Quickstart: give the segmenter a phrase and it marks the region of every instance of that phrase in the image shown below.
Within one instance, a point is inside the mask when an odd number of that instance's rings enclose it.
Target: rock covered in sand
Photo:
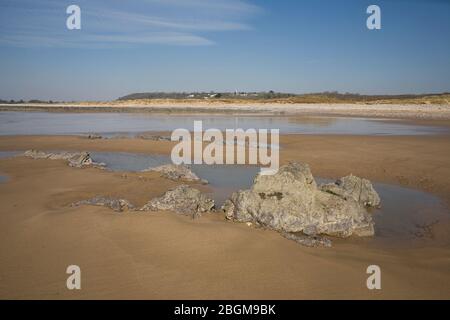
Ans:
[[[97,196],[91,199],[79,201],[75,203],[72,204],[72,206],[88,205],[101,206],[107,207],[117,212],[121,212],[127,210],[134,210],[135,208],[130,202],[124,199],[118,199],[109,197]]]
[[[41,159],[60,160],[64,160],[68,161],[69,166],[81,168],[81,167],[90,166],[94,165],[101,166],[101,164],[94,163],[88,152],[85,151],[81,152],[56,152],[58,153],[40,151],[36,150],[28,150],[22,155],[35,159]]]
[[[168,191],[160,197],[152,199],[139,210],[146,211],[169,210],[181,214],[191,215],[195,217],[201,216],[202,213],[209,212],[214,209],[214,200],[208,198],[198,190],[186,185],[181,185]]]
[[[170,136],[160,135],[156,135],[152,133],[145,132],[137,135],[136,134],[136,138],[145,140],[158,141],[171,141],[171,137]]]
[[[285,236],[300,243],[314,245],[323,245],[327,246],[327,242],[322,237],[320,241],[299,237],[299,233],[305,236],[316,237],[321,234],[342,237],[347,237],[352,235],[363,236],[370,236],[374,234],[374,226],[371,215],[366,211],[364,205],[379,204],[379,196],[377,202],[373,193],[368,193],[363,197],[353,197],[359,189],[355,187],[351,188],[352,182],[358,181],[362,182],[360,189],[371,190],[376,193],[368,180],[344,177],[337,187],[344,189],[338,194],[347,194],[346,197],[325,191],[318,187],[307,164],[291,163],[281,167],[275,175],[258,175],[255,179],[251,189],[233,193],[230,199],[226,201],[222,208],[225,212],[228,219],[243,222],[250,222],[282,232]]]
[[[150,168],[143,171],[151,171],[160,172],[162,177],[164,177],[173,180],[195,181],[199,181],[204,184],[208,184],[208,181],[201,179],[193,172],[192,172],[190,168],[185,165],[166,164],[156,167]]]

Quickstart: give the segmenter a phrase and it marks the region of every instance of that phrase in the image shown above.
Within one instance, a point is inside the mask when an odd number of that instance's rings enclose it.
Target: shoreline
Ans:
[[[429,120],[450,120],[450,105],[420,104],[363,104],[359,103],[351,104],[328,104],[268,103],[252,103],[194,102],[159,101],[151,103],[124,103],[120,102],[108,103],[41,104],[0,104],[0,111],[40,112],[69,112],[73,113],[86,112],[96,113],[103,112],[137,113],[192,114],[219,114],[230,115],[234,114],[241,115],[262,115],[293,116],[297,115],[314,116],[339,116],[406,119]]]

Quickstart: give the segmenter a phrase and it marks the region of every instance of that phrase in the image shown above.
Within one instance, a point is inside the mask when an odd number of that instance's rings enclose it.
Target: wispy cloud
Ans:
[[[262,10],[258,7],[243,0],[147,0],[143,1],[131,0],[126,1],[108,0],[81,0],[68,2],[64,1],[46,0],[38,2],[27,0],[3,0],[0,4],[0,45],[34,47],[38,46],[57,47],[83,47],[138,46],[154,44],[171,45],[211,45],[215,43],[214,38],[215,33],[252,30],[248,20]],[[81,8],[82,30],[68,31],[65,25],[67,17],[65,10],[69,4],[78,4]]]
[[[200,9],[213,10],[220,10],[234,13],[245,14],[251,14],[256,13],[261,11],[261,8],[253,4],[244,1],[234,0],[174,0],[146,0],[147,2],[163,4],[167,6],[171,6]]]

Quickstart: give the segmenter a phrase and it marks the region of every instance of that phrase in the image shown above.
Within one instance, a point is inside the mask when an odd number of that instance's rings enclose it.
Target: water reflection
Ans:
[[[364,135],[414,135],[433,134],[447,132],[447,128],[389,121],[364,118],[318,117],[257,116],[249,115],[242,116],[222,115],[174,115],[142,113],[61,113],[39,112],[0,112],[0,135],[66,135],[94,133],[98,133],[104,136],[124,135],[132,136],[143,132],[154,131],[171,131],[177,128],[185,128],[193,131],[193,124],[195,120],[203,120],[203,129],[216,128],[221,130],[241,128],[246,129],[250,128],[261,129],[280,129],[281,134],[297,133],[310,134],[341,134]]]

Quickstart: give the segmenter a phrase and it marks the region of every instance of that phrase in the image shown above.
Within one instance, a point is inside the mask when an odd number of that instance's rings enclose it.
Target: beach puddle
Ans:
[[[216,205],[221,206],[230,194],[241,189],[246,189],[251,187],[254,178],[259,171],[259,167],[247,165],[209,165],[202,164],[198,165],[190,165],[191,170],[201,178],[208,181],[208,187],[213,191],[207,195],[215,200]],[[107,169],[114,171],[124,171],[139,172],[147,169],[165,164],[172,163],[170,157],[162,155],[155,155],[128,153],[108,152],[89,152],[93,160],[98,163],[104,163]]]
[[[132,153],[110,152],[88,152],[95,163],[104,163],[108,169],[115,171],[126,171],[137,172],[142,171],[146,169],[158,166],[165,164],[171,163],[170,157],[162,155],[156,155],[140,154]]]
[[[410,122],[393,121],[367,118],[292,116],[222,115],[185,115],[141,113],[68,113],[46,112],[5,112],[0,112],[0,135],[75,135],[97,133],[105,137],[124,136],[133,137],[140,133],[170,131],[179,128],[193,130],[194,120],[202,120],[204,129],[214,128],[220,130],[241,128],[246,129],[279,129],[281,134],[301,133],[306,134],[337,134],[360,135],[420,135],[444,133],[448,132],[447,128],[415,124]]]
[[[0,159],[6,159],[11,158],[20,154],[22,153],[18,151],[0,151]]]
[[[367,241],[380,241],[386,244],[415,239],[433,239],[432,226],[437,223],[450,220],[450,212],[438,197],[428,193],[398,186],[380,183],[373,183],[382,200],[381,208],[372,210],[375,227],[376,236]],[[215,200],[216,207],[220,208],[224,201],[235,191],[249,189],[253,183],[254,178],[260,170],[257,166],[241,165],[202,165],[190,165],[191,170],[201,178],[209,181],[208,187],[212,190],[208,195]],[[169,156],[126,153],[91,152],[92,159],[97,162],[104,162],[109,169],[116,171],[140,171],[163,164],[171,163]],[[318,184],[331,182],[332,180],[315,177]]]
[[[0,174],[0,183],[4,183],[7,182],[8,178],[9,177]]]
[[[254,178],[260,171],[259,167],[247,165],[192,165],[191,170],[198,175],[201,179],[205,179],[209,182],[209,186],[213,191],[207,195],[214,199],[215,203],[218,208],[229,198],[232,193],[241,190],[249,189],[252,186]]]
[[[398,240],[403,241],[422,239],[432,240],[434,238],[433,229],[434,225],[441,222],[448,222],[450,219],[450,212],[444,203],[437,197],[431,194],[417,190],[386,184],[378,183],[374,183],[374,187],[379,194],[382,201],[382,208],[373,211],[373,216],[375,223],[376,240],[381,241],[385,244],[390,244],[390,241]]]
[[[405,244],[412,240],[425,239],[432,240],[434,237],[432,229],[435,224],[441,222],[450,221],[450,212],[440,198],[431,194],[417,190],[389,184],[379,183],[373,183],[374,188],[378,193],[381,199],[381,208],[377,209],[370,209],[375,223],[375,237],[364,240],[377,242],[384,245]],[[328,183],[335,181],[330,179],[316,178],[317,184]]]

